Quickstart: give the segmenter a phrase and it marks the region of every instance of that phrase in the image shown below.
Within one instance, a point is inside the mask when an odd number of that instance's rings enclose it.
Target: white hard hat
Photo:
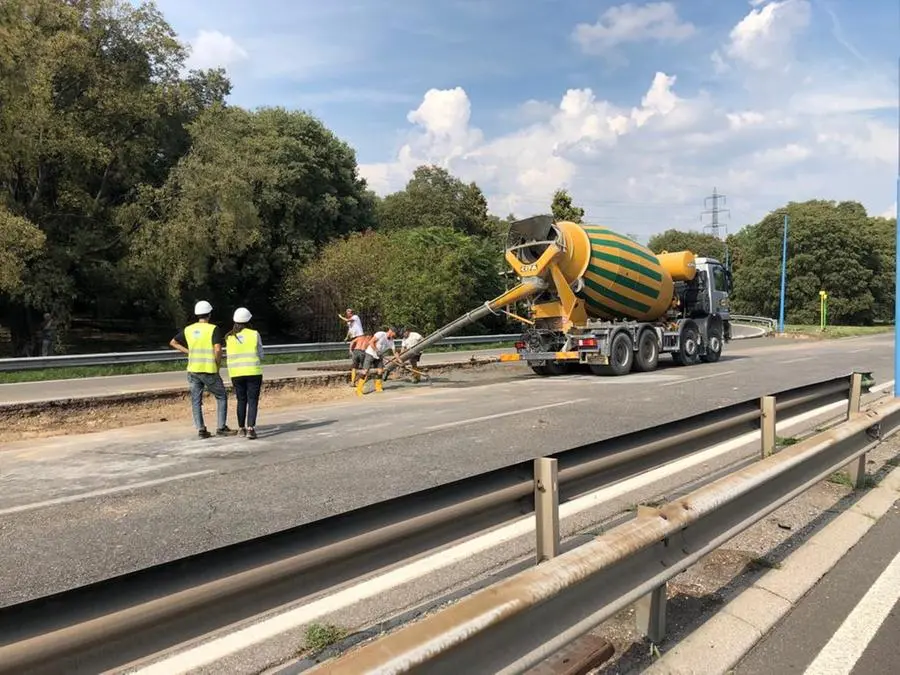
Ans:
[[[243,307],[238,307],[235,311],[233,315],[233,321],[237,323],[246,323],[250,321],[252,317],[252,315],[249,310]]]
[[[200,316],[212,313],[212,305],[207,301],[203,300],[196,303],[194,309],[194,314]]]

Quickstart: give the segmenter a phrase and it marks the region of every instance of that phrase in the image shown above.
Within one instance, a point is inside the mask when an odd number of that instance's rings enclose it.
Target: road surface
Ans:
[[[231,438],[199,440],[185,423],[162,423],[82,435],[0,445],[0,606],[278,530],[499,467],[769,393],[860,370],[872,371],[880,383],[892,376],[892,335],[874,337],[819,343],[752,340],[733,344],[719,363],[680,368],[667,366],[654,373],[615,378],[580,375],[539,379],[520,364],[497,365],[485,373],[449,373],[430,387],[389,383],[383,394],[296,410],[262,411],[259,441]]]
[[[57,400],[119,395],[139,392],[167,390],[186,390],[185,374],[181,371],[170,372],[136,375],[109,376],[6,384],[0,384],[0,404],[32,403]],[[344,361],[310,362],[264,366],[264,377],[269,380],[307,376],[312,377],[328,374],[332,371],[316,370],[316,366],[341,366],[349,368],[349,359]],[[458,363],[467,361],[472,357],[494,357],[513,351],[509,349],[496,350],[472,350],[423,354],[420,364],[431,365],[438,363]],[[746,338],[761,334],[763,329],[751,326],[735,325],[733,335]],[[223,379],[228,383],[227,370],[222,370]]]
[[[900,554],[900,510],[896,504],[867,534],[734,669],[734,675],[802,674],[807,675],[884,675],[900,670]]]

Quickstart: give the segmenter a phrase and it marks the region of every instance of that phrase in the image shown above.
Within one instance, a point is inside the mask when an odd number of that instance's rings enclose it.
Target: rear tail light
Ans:
[[[580,339],[577,344],[581,347],[590,348],[596,348],[598,345],[596,338],[589,338],[585,339]]]

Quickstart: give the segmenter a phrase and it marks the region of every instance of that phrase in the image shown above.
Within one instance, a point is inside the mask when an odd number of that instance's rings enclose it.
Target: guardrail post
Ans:
[[[559,518],[558,470],[556,458],[539,458],[534,461],[534,494],[536,525],[536,552],[537,564],[550,559],[558,555],[560,545]]]
[[[764,459],[774,453],[777,439],[776,432],[776,398],[773,396],[763,396],[760,400],[760,408],[761,416],[760,420],[761,438],[761,455]]]
[[[852,373],[850,380],[850,385],[848,405],[847,419],[850,420],[857,416],[860,412],[861,406],[862,382],[862,373]],[[866,472],[867,460],[867,453],[864,453],[856,459],[849,463],[846,467],[850,479],[856,489],[860,489],[865,487],[867,474]]]
[[[659,643],[665,638],[666,632],[667,583],[663,583],[648,594],[639,599],[635,604],[636,627],[653,643]]]

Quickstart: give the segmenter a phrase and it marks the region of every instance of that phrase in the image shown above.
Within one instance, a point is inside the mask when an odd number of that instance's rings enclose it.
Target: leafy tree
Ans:
[[[223,307],[250,306],[259,323],[277,329],[284,325],[270,309],[289,267],[312,258],[316,248],[332,238],[373,225],[373,197],[357,174],[355,153],[314,118],[304,113],[275,108],[249,112],[239,108],[215,106],[201,115],[191,127],[192,150],[175,166],[163,188],[147,194],[146,213],[159,214],[146,222],[135,242],[131,262],[146,284],[160,278],[168,316],[183,321],[194,299],[202,295]]]
[[[486,200],[480,188],[473,182],[467,184],[450,174],[446,169],[435,166],[419,166],[414,172],[404,190],[388,195],[377,204],[377,216],[379,227],[385,229],[409,229],[419,227],[436,227],[451,228],[462,233],[474,236],[492,236],[494,232],[489,219]]]
[[[498,273],[499,255],[488,241],[464,235],[450,227],[421,227],[355,234],[328,243],[310,264],[298,265],[286,283],[280,306],[290,311],[298,332],[304,335],[322,330],[316,319],[322,315],[335,325],[330,338],[343,337],[340,325],[329,319],[349,306],[358,311],[369,329],[378,328],[386,323],[413,326],[425,335],[502,292],[503,283]]]
[[[573,205],[571,197],[567,191],[563,189],[557,189],[554,194],[551,206],[551,211],[555,221],[568,221],[576,223],[581,223],[584,215],[584,209]]]
[[[25,219],[13,215],[0,205],[0,293],[23,297],[27,297],[28,291],[23,280],[28,263],[42,253],[46,240],[45,233]]]
[[[650,238],[647,247],[655,253],[660,253],[664,251],[674,252],[689,250],[699,257],[712,257],[723,262],[725,258],[725,242],[709,234],[695,231],[680,231],[672,228]]]
[[[855,325],[870,324],[875,318],[879,302],[875,293],[885,294],[876,279],[876,259],[882,270],[888,265],[884,249],[869,233],[874,229],[862,206],[854,202],[838,203],[818,200],[799,203],[791,202],[784,208],[768,214],[760,223],[748,227],[742,234],[741,261],[735,272],[734,308],[736,312],[774,316],[778,315],[782,237],[784,214],[789,216],[786,303],[786,321],[790,323],[815,324],[819,319],[819,291],[823,289],[829,293],[829,322]],[[885,298],[879,300],[883,308]]]

